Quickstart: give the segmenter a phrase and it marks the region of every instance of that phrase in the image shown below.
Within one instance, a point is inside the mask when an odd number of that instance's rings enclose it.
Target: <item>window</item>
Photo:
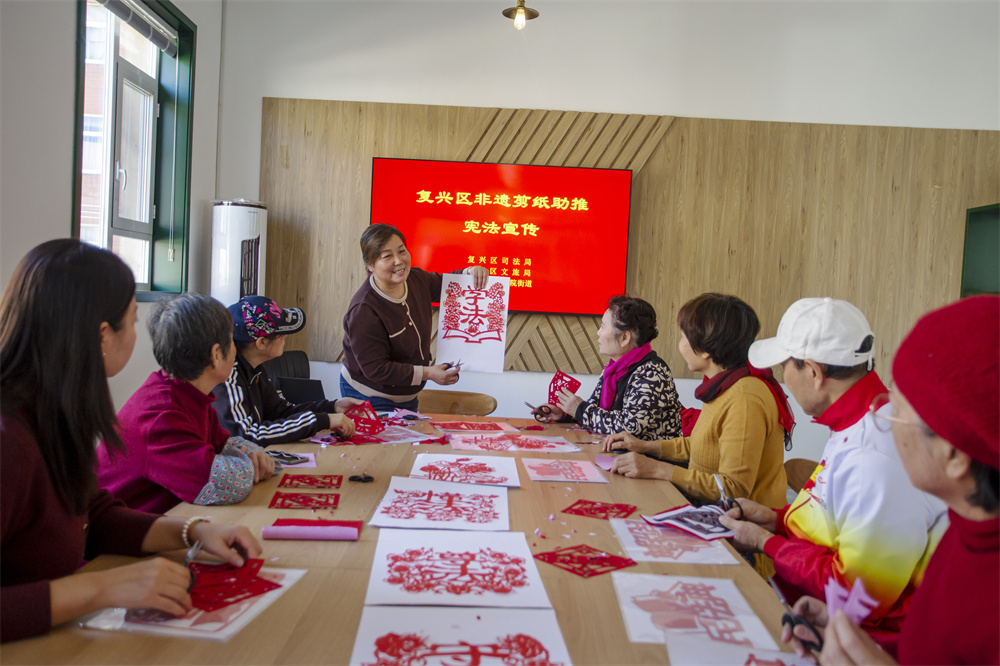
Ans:
[[[158,292],[175,293],[186,289],[187,244],[190,201],[191,106],[192,102],[195,26],[167,0],[78,0],[80,8],[78,130],[76,196],[79,203],[75,232],[82,240],[112,250],[129,265],[135,275],[139,300],[152,300]]]

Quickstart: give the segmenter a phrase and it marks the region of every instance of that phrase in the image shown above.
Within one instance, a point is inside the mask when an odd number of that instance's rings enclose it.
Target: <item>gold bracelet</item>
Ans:
[[[200,522],[211,522],[210,517],[199,516],[195,516],[186,520],[183,526],[181,535],[184,546],[190,548],[193,544],[189,538],[190,531],[194,526]]]

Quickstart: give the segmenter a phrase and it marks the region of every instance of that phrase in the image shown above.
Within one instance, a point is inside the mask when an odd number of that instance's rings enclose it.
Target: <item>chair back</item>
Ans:
[[[279,357],[265,361],[262,365],[268,377],[275,386],[280,388],[280,377],[310,378],[309,361],[306,352],[299,350],[286,351]]]
[[[810,459],[798,458],[794,458],[785,461],[784,466],[786,474],[788,486],[797,494],[809,479],[819,463]]]
[[[497,400],[489,394],[461,391],[425,389],[418,393],[419,410],[423,413],[463,415],[472,416],[485,416],[491,414],[497,408]]]

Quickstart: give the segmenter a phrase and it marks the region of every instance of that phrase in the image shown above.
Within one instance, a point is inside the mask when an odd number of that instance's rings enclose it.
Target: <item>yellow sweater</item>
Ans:
[[[733,498],[746,497],[769,508],[785,507],[787,482],[783,465],[784,451],[784,433],[779,423],[776,401],[763,380],[745,376],[713,401],[705,404],[690,437],[682,437],[661,441],[661,458],[669,461],[689,463],[687,469],[675,467],[670,481],[690,499],[703,503],[716,503],[721,499],[712,475],[721,474],[727,494]]]

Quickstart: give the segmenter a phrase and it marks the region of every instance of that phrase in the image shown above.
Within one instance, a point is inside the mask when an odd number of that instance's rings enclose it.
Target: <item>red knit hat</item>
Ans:
[[[964,299],[929,313],[922,317],[901,344],[893,362],[892,372],[895,383],[923,421],[938,435],[976,460],[995,468],[1000,468],[1000,296],[977,296]]]

